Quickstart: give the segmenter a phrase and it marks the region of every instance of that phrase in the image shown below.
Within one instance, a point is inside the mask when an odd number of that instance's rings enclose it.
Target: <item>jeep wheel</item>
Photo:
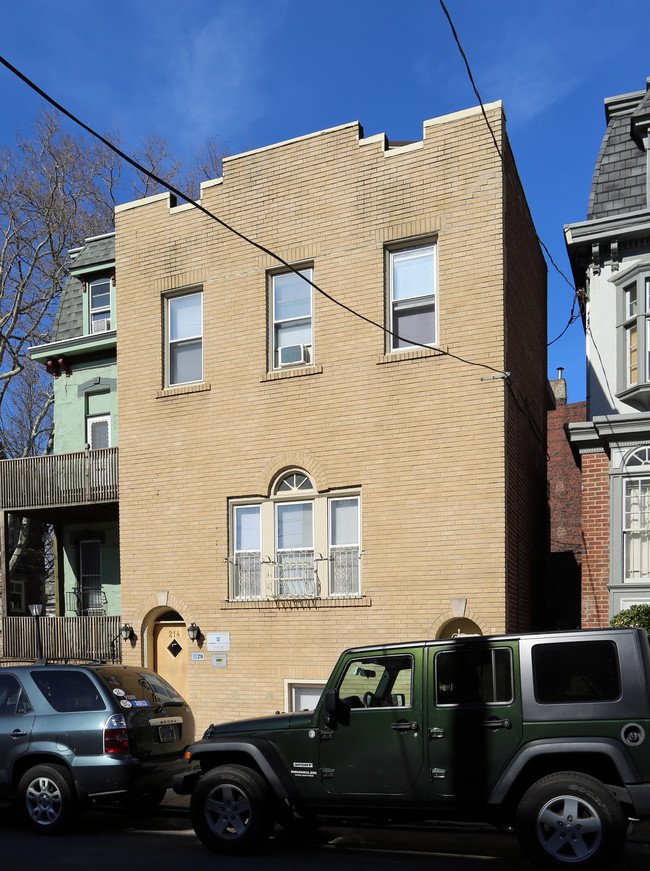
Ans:
[[[216,853],[233,855],[254,852],[268,837],[275,821],[271,812],[272,801],[265,781],[257,772],[239,765],[217,767],[202,777],[192,792],[190,804],[190,815],[195,832],[204,845]]]
[[[565,868],[569,865],[591,870],[613,867],[623,847],[627,822],[619,803],[598,780],[578,772],[563,772],[550,775],[533,784],[524,795],[517,810],[517,835],[521,848],[531,861],[540,867],[548,869]]]
[[[27,823],[33,831],[43,834],[59,834],[67,829],[72,821],[76,808],[76,803],[71,779],[66,769],[56,765],[38,765],[25,773],[19,782],[18,791],[22,811]]]

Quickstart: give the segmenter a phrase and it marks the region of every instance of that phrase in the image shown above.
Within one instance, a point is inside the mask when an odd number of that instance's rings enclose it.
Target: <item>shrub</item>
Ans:
[[[636,627],[644,629],[650,633],[650,604],[642,604],[638,605],[634,605],[620,612],[611,618],[610,625],[614,627]]]

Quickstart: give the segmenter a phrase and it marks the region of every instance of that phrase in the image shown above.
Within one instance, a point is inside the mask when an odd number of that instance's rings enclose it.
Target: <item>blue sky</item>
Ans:
[[[137,148],[143,135],[153,132],[169,140],[174,151],[184,157],[209,135],[216,135],[234,154],[358,119],[367,136],[384,131],[391,140],[421,139],[423,120],[471,106],[477,102],[463,62],[438,0],[345,0],[316,3],[306,0],[113,0],[110,4],[77,0],[24,0],[4,5],[0,54],[88,124],[100,130],[119,129],[126,149]],[[538,234],[563,272],[570,277],[562,225],[585,219],[592,173],[605,126],[603,98],[643,89],[649,73],[646,2],[637,0],[445,0],[484,102],[503,99],[511,142]],[[4,68],[0,68],[0,143],[12,144],[18,126],[27,133],[42,100]],[[549,378],[564,366],[571,402],[585,397],[584,331],[579,321],[549,349]],[[560,275],[549,266],[549,339],[555,339],[568,322],[573,292]],[[476,305],[480,311],[480,288],[476,288]]]

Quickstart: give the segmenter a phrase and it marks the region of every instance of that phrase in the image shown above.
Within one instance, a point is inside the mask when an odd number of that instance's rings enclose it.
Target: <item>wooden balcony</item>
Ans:
[[[88,617],[39,617],[39,630],[43,655],[47,658],[65,660],[99,660],[121,662],[122,650],[122,640],[120,632],[121,618],[117,616]],[[0,664],[25,660],[36,660],[38,656],[38,647],[35,618],[31,617],[2,617],[2,656]]]
[[[104,449],[0,461],[0,508],[14,513],[41,514],[47,509],[117,503],[119,498],[118,476],[118,448]]]

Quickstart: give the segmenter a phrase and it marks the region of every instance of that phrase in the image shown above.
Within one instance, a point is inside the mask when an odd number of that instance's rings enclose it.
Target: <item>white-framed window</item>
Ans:
[[[632,451],[625,460],[625,476],[623,480],[623,578],[624,582],[639,582],[648,583],[650,579],[650,446],[643,446]]]
[[[231,570],[230,595],[232,599],[320,598],[325,597],[353,597],[361,595],[361,577],[360,494],[351,492],[319,494],[309,476],[301,470],[291,470],[278,480],[268,499],[253,501],[231,501]]]
[[[238,599],[258,599],[262,597],[261,573],[261,505],[234,505],[233,510],[234,555],[233,566],[233,598]]]
[[[300,276],[313,280],[313,268],[300,269],[298,274],[291,272],[271,275],[271,364],[272,369],[309,364],[313,363],[313,297],[311,285]]]
[[[330,591],[332,595],[352,595],[359,589],[360,520],[359,496],[347,496],[329,499],[329,543],[330,565]]]
[[[285,679],[284,684],[284,711],[290,712],[313,711],[318,703],[327,681],[317,680],[299,680]]]
[[[436,246],[434,243],[388,251],[388,299],[390,339],[391,350],[396,350],[412,347],[414,342],[420,345],[435,345],[437,341],[437,285]]]
[[[100,414],[86,417],[86,441],[91,450],[97,450],[106,449],[111,447],[110,419],[110,414]]]
[[[178,295],[170,296],[165,299],[166,315],[166,340],[167,344],[166,375],[166,385],[170,386],[203,381],[203,291],[194,291]]]
[[[95,333],[104,332],[111,329],[111,277],[104,277],[90,281],[88,287],[89,315],[89,324],[91,333]]]

